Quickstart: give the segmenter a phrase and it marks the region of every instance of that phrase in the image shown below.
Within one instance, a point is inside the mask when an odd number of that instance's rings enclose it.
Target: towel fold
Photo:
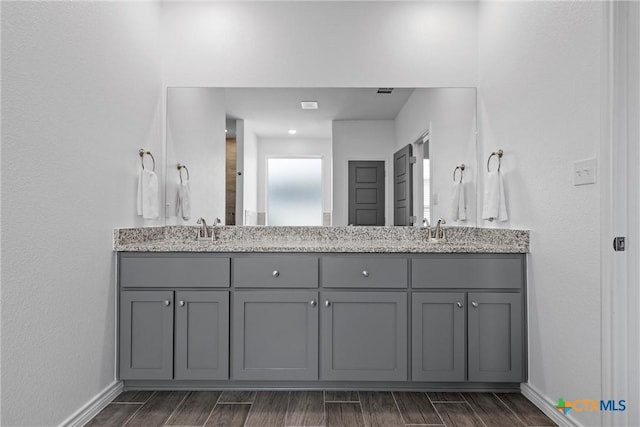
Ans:
[[[466,206],[465,194],[464,189],[464,184],[460,182],[455,182],[453,186],[451,199],[450,212],[449,218],[453,221],[464,221],[467,219]]]
[[[176,209],[176,215],[182,217],[183,220],[189,220],[191,215],[191,197],[189,181],[184,181],[179,184],[178,187]]]
[[[482,218],[488,220],[504,221],[508,220],[503,180],[502,174],[498,171],[491,171],[493,172],[488,172],[485,184],[483,209]]]
[[[137,214],[141,216],[145,219],[155,219],[159,216],[158,193],[158,179],[156,174],[152,171],[143,168],[140,173],[138,183],[137,210]]]

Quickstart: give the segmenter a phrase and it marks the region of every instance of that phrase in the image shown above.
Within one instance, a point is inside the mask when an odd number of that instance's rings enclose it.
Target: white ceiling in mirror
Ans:
[[[394,88],[391,94],[378,94],[378,88],[228,88],[225,90],[227,118],[249,120],[256,135],[262,138],[277,138],[290,136],[288,129],[296,129],[296,138],[331,138],[333,120],[394,120],[414,90],[413,88]],[[318,110],[304,110],[301,106],[301,101],[318,101]]]

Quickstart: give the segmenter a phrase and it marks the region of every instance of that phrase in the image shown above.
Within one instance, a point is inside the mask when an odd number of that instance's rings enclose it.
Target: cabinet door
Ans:
[[[440,381],[444,382],[465,381],[465,365],[466,361],[465,336],[465,294],[461,292],[437,293],[429,292],[425,293],[414,293],[412,297],[412,381]]]
[[[322,292],[321,305],[321,379],[328,380],[389,381],[407,381],[407,294],[403,292],[363,292]]]
[[[233,345],[232,378],[246,380],[318,380],[318,315],[317,292],[309,291],[236,291],[233,296]]]
[[[120,310],[120,379],[171,379],[173,375],[173,291],[121,291]]]
[[[176,291],[176,299],[175,370],[175,379],[228,379],[229,329],[229,296],[227,291]]]
[[[523,379],[522,320],[522,312],[521,293],[501,293],[477,292],[468,294],[468,373],[469,381],[495,382],[519,382]]]

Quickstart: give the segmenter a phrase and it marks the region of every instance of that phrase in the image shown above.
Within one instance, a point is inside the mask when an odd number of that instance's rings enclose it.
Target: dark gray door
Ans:
[[[323,292],[321,300],[321,380],[388,381],[407,381],[407,294],[403,292],[364,292]]]
[[[468,294],[468,381],[489,382],[521,382],[523,378],[522,350],[522,306],[520,293],[504,293],[474,292]]]
[[[348,224],[356,226],[380,226],[385,225],[385,180],[384,161],[349,161],[348,208]]]
[[[442,293],[427,292],[423,293],[413,293],[412,300],[412,381],[452,382],[457,381],[465,381],[466,352],[465,347],[465,294],[461,292],[452,292]]]
[[[233,298],[233,344],[232,379],[251,380],[318,380],[318,293],[310,291],[235,291]]]
[[[229,331],[229,296],[227,291],[176,291],[176,324],[175,379],[228,379]]]
[[[173,291],[121,291],[120,321],[120,379],[172,379],[173,375]]]
[[[412,145],[409,144],[394,154],[394,225],[399,226],[409,226],[413,224],[411,220],[413,213],[413,186]]]

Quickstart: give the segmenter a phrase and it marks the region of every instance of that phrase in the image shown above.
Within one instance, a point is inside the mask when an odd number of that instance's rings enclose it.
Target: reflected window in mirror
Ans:
[[[322,226],[322,158],[268,158],[267,163],[267,225],[276,226]]]

